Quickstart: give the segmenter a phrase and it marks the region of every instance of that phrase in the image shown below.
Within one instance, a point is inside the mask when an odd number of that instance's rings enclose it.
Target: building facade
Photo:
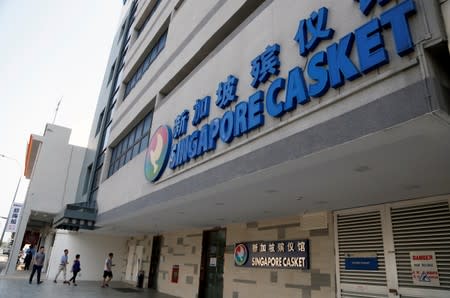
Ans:
[[[75,243],[87,235],[109,235],[116,245],[110,247],[122,261],[116,276],[134,283],[139,273],[144,270],[146,286],[180,297],[447,297],[450,291],[450,155],[450,88],[448,33],[448,2],[417,0],[387,1],[280,1],[240,0],[226,1],[150,0],[146,1],[126,1],[103,83],[77,193],[77,202],[96,211],[94,232],[66,232],[60,240]],[[72,220],[63,214],[53,227],[67,229]]]
[[[49,263],[56,232],[52,226],[54,220],[58,213],[68,204],[75,202],[76,194],[83,161],[86,152],[85,148],[69,144],[71,129],[52,124],[47,124],[44,131],[43,135],[31,134],[27,148],[25,162],[24,177],[30,180],[17,229],[11,254],[7,264],[6,273],[12,273],[21,268],[16,268],[16,261],[19,257],[19,253],[30,245],[39,246],[44,246],[47,257],[43,270],[48,273],[50,269],[57,270],[57,261]]]

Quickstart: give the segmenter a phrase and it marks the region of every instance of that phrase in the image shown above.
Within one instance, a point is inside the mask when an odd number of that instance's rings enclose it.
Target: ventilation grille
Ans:
[[[372,294],[364,293],[349,291],[341,291],[341,298],[381,298],[388,297],[387,295],[377,294]],[[403,298],[403,296],[401,297]]]
[[[385,261],[384,257],[383,240],[380,211],[377,211],[347,215],[337,215],[338,238],[339,258],[339,266],[341,283],[347,283],[381,286],[386,286]],[[364,270],[345,270],[345,257],[349,255],[368,252],[377,255],[378,263],[378,270],[374,271]],[[353,293],[342,297],[362,297],[360,296],[353,296],[357,293]]]
[[[436,258],[439,273],[440,287],[433,287],[436,289],[450,289],[450,214],[449,207],[447,202],[433,203],[435,204],[417,205],[412,207],[392,208],[391,210],[392,220],[399,286],[429,289],[434,288],[414,285],[411,274],[410,251],[434,251]]]

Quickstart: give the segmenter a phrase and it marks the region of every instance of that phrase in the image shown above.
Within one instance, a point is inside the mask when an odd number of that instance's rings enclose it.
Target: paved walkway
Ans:
[[[159,293],[153,290],[147,289],[138,289],[128,284],[120,282],[111,282],[109,288],[101,288],[101,282],[87,281],[78,281],[78,286],[68,285],[61,283],[56,284],[45,279],[41,285],[36,285],[36,276],[32,284],[28,284],[28,272],[25,274],[21,273],[11,276],[0,276],[0,297],[15,298],[71,298],[75,297],[80,298],[103,297],[114,298],[140,298],[144,297],[151,298],[175,298],[177,297]]]

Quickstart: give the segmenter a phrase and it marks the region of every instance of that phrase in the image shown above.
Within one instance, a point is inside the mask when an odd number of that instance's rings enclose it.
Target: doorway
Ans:
[[[155,236],[153,237],[152,246],[151,259],[149,272],[148,287],[157,290],[158,271],[160,256],[162,243],[163,239],[162,236]]]
[[[204,231],[203,233],[202,250],[202,254],[200,271],[199,294],[199,298],[222,298],[223,294],[223,284],[224,262],[224,256],[226,244],[226,229],[214,229],[216,230]]]

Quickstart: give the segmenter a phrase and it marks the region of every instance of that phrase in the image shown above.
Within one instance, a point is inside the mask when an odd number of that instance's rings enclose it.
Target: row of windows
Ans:
[[[93,169],[93,164],[89,165],[87,176],[93,175],[91,188],[90,189],[90,194],[88,200],[92,202],[96,201],[103,165],[111,128],[112,118],[116,106],[117,96],[117,92],[121,83],[123,72],[124,62],[123,62],[127,47],[128,44],[126,44],[123,48],[122,52],[111,68],[108,80],[108,86],[113,80],[115,71],[119,72],[114,82],[114,87],[109,105],[100,113],[96,130],[96,136],[101,130],[101,136],[98,143],[101,149],[96,158],[95,169]],[[122,40],[124,31],[127,33],[127,42],[129,42],[129,33],[131,25],[134,20],[134,14],[136,10],[137,1],[136,0],[130,10],[130,20],[126,28],[125,27],[127,23],[122,24],[121,32],[118,41]],[[105,127],[102,129],[102,122],[105,122]],[[87,183],[85,188],[87,191]],[[119,66],[118,70],[115,69]]]
[[[120,141],[112,150],[110,165],[108,171],[108,178],[129,161],[149,146],[148,145],[153,114],[151,111],[144,119],[133,128],[131,132]],[[102,119],[105,117],[106,124],[99,144],[103,148],[97,159],[97,168],[92,172],[92,164],[89,173],[94,175],[92,189],[92,195],[96,194],[100,180],[100,175],[103,164],[104,156],[112,122],[112,116],[117,100],[113,100],[111,107],[107,109],[106,116],[104,109],[99,117],[97,128],[96,135],[100,132]],[[129,94],[143,75],[165,46],[167,35],[167,29],[160,37],[138,69],[126,86],[124,98]],[[113,96],[117,96],[117,92],[122,81],[123,73],[124,59],[131,37],[131,25],[134,21],[134,14],[137,6],[135,2],[135,6],[131,8],[130,13],[132,16],[128,26],[122,26],[121,37],[126,33],[126,43],[120,55],[122,63],[121,63],[118,76],[115,83]],[[149,14],[138,32],[139,34],[154,14],[162,0],[156,0],[156,1]],[[108,85],[111,81],[117,64],[115,62],[111,69],[110,77],[108,79]]]
[[[161,0],[156,0],[156,2],[151,9],[150,13],[149,13],[141,27],[137,30],[137,37],[139,37],[139,36],[149,21],[155,13],[158,7],[161,2]]]
[[[142,77],[144,74],[148,69],[151,64],[156,58],[165,46],[168,31],[166,30],[161,36],[144,60],[138,68],[138,69],[127,84],[125,89],[125,93],[124,98],[128,95]]]
[[[119,169],[128,162],[145,149],[146,149],[148,145],[153,113],[151,112],[146,115],[144,119],[133,128],[130,133],[121,140],[118,145],[112,148],[112,152],[111,156],[110,165],[108,172],[108,177],[115,173]]]

